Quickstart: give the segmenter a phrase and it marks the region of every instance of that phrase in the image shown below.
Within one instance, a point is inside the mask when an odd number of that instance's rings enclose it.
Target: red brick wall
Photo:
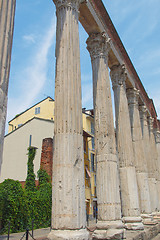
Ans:
[[[51,138],[45,138],[44,140],[43,138],[42,146],[41,159],[40,168],[44,169],[49,175],[52,179],[52,172],[53,156],[53,139]]]

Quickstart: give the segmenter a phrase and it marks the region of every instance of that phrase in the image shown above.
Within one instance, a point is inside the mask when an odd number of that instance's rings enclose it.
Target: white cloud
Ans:
[[[35,39],[36,38],[34,34],[28,34],[30,35],[25,35],[22,37],[24,41],[30,44],[31,43],[35,43],[36,42]]]
[[[54,19],[49,27],[43,36],[39,36],[39,39],[37,39],[36,44],[36,50],[33,51],[31,56],[26,65],[25,68],[19,70],[19,72],[15,73],[16,82],[18,80],[19,84],[20,94],[16,96],[12,97],[9,98],[8,105],[8,112],[7,121],[14,117],[15,115],[16,114],[22,112],[33,104],[34,100],[42,90],[47,79],[48,61],[48,56],[49,50],[53,43],[55,39],[56,28],[55,19]],[[33,35],[31,34],[32,35],[27,35],[25,36],[25,40],[34,41]],[[22,61],[23,59],[19,60]]]

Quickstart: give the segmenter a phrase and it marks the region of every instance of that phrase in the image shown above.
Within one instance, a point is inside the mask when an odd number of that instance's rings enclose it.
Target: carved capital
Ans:
[[[140,118],[146,120],[147,120],[147,110],[146,106],[142,105],[139,105]]]
[[[154,135],[155,133],[155,139],[157,144],[159,144],[160,142],[160,131],[156,130],[155,129]]]
[[[138,106],[139,92],[140,91],[135,88],[129,88],[131,89],[127,89],[126,94],[127,94],[128,104],[131,105],[135,105],[137,108]]]
[[[87,48],[90,54],[92,60],[94,60],[96,58],[100,57],[104,57],[108,58],[108,54],[110,47],[110,39],[107,39],[106,35],[103,33],[95,33],[90,35],[86,42],[87,44]]]
[[[152,131],[153,131],[153,127],[154,117],[153,119],[150,115],[148,118],[148,122],[149,130]]]
[[[114,88],[118,87],[122,85],[123,85],[124,88],[126,88],[126,84],[125,84],[127,76],[125,65],[116,65],[112,67],[110,72],[110,76],[112,81],[113,91],[114,89]]]
[[[65,7],[73,9],[78,12],[79,10],[79,6],[81,2],[82,4],[83,0],[55,0],[56,9],[58,10],[62,8],[67,8]]]

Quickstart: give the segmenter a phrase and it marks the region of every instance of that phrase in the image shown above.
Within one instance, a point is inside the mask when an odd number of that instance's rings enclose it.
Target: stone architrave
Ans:
[[[114,126],[112,104],[111,96],[109,75],[108,70],[108,58],[109,44],[104,34],[102,32],[97,34],[91,34],[87,40],[87,48],[90,54],[92,63],[93,79],[93,95],[94,109],[95,131],[95,148],[97,163],[97,187],[96,185],[97,193],[98,213],[98,217],[97,228],[94,233],[94,239],[110,239],[108,238],[111,234],[113,238],[118,236],[121,237],[124,231],[123,226],[121,219],[121,206],[120,201],[119,180],[117,162],[117,156],[116,147]]]
[[[15,14],[16,0],[1,0],[0,3],[0,173],[1,171],[2,158],[3,150],[3,143],[4,139],[5,127],[7,108],[7,106],[8,96],[7,98],[8,92],[8,87],[10,68],[11,56],[12,44],[14,25],[14,18]]]
[[[157,157],[158,159],[156,144],[154,134],[153,127],[153,123],[154,119],[153,118],[149,116],[148,119],[149,138],[150,148],[151,156],[150,154],[149,168],[151,172],[150,175],[153,179],[152,180],[150,183],[150,188],[153,188],[154,190],[154,197],[152,197],[152,211],[155,212],[153,211],[157,212],[158,208],[158,191],[157,186],[158,170]]]
[[[48,237],[50,239],[56,239],[84,240],[88,239],[89,234],[86,228],[85,194],[84,169],[83,142],[82,114],[81,95],[80,57],[79,44],[79,32],[78,28],[79,12],[79,6],[82,0],[55,0],[57,20],[56,45],[56,68],[55,91],[55,116],[53,162],[53,179],[52,186],[53,190],[52,203],[52,230]]]
[[[158,199],[158,211],[160,211],[160,131],[156,129],[155,132],[156,145],[157,149],[157,171],[158,169],[157,183]]]
[[[151,146],[150,142],[148,125],[147,118],[147,110],[145,106],[143,105],[141,106],[139,106],[140,116],[142,131],[142,136],[143,140],[145,157],[147,162],[148,179],[150,195],[151,207],[151,211],[153,212],[155,211],[155,207],[157,203],[157,196],[156,181],[154,173],[154,168],[152,160],[152,155]]]
[[[133,229],[137,230],[139,229],[143,229],[144,227],[142,223],[142,219],[140,216],[140,209],[139,204],[138,189],[136,176],[136,172],[134,164],[134,158],[132,141],[131,130],[130,119],[129,115],[128,104],[126,94],[126,88],[125,84],[126,78],[125,67],[120,65],[116,66],[112,66],[110,74],[113,86],[114,94],[115,105],[116,127],[116,131],[117,147],[119,158],[120,183],[122,206],[122,210],[123,220],[127,229]]]
[[[127,94],[129,110],[130,115],[131,129],[133,146],[133,150],[135,163],[137,179],[139,198],[140,208],[142,216],[145,216],[144,221],[144,223],[147,223],[146,219],[146,215],[143,214],[150,214],[151,212],[150,196],[149,191],[148,177],[147,166],[147,162],[145,156],[144,149],[141,126],[140,117],[138,106],[139,92],[136,88],[130,88],[132,89],[127,89]],[[148,215],[149,219],[151,217]]]

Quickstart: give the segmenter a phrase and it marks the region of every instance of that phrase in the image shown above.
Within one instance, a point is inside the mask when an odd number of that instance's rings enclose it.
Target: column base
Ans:
[[[152,215],[154,220],[158,221],[159,223],[160,219],[160,212],[153,212]]]
[[[158,221],[154,220],[152,214],[141,214],[143,224],[146,225],[155,225],[159,222]]]
[[[99,239],[103,240],[108,239],[121,239],[125,238],[125,232],[124,225],[121,220],[116,220],[118,221],[98,221],[96,227],[96,229],[93,234],[92,237],[93,240]]]
[[[140,217],[123,217],[123,220],[122,218],[125,228],[128,230],[143,230],[144,228],[144,226],[142,222],[142,218]]]
[[[51,240],[88,240],[89,238],[89,232],[85,229],[82,229],[78,230],[51,230],[51,231],[48,236],[47,238]]]

